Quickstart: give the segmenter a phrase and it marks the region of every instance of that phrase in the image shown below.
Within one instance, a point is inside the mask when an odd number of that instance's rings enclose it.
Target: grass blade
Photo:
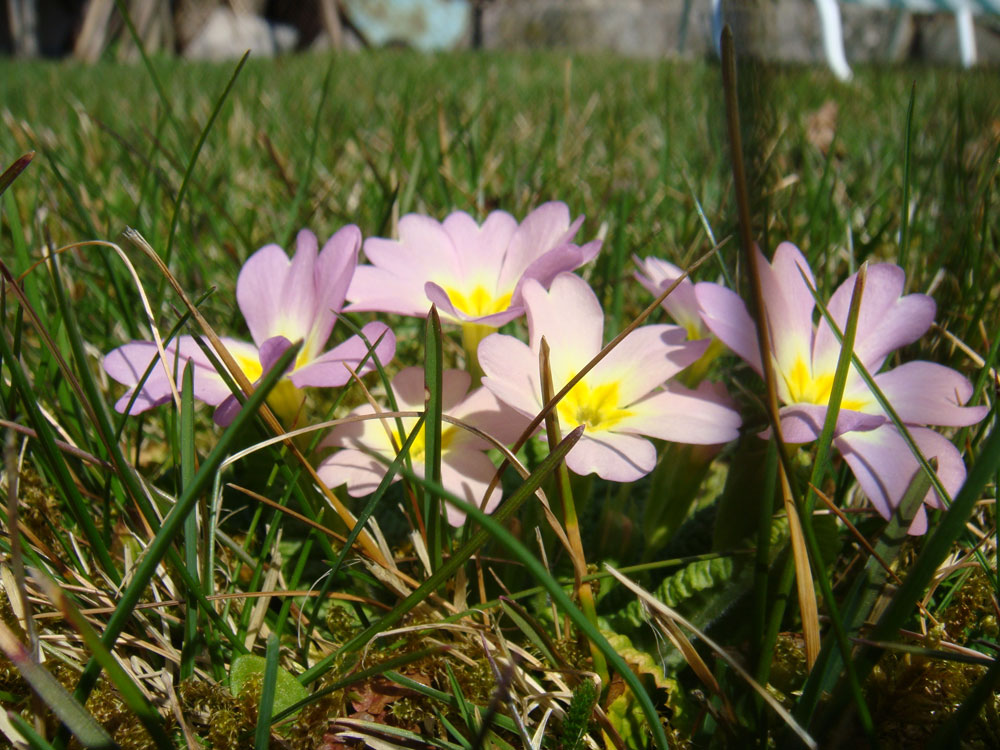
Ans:
[[[179,427],[180,433],[178,437],[180,449],[181,488],[185,488],[192,483],[196,470],[196,459],[194,427],[194,367],[185,367],[181,391],[181,407]],[[194,601],[189,596],[185,618],[180,675],[182,680],[191,677],[194,672],[194,664],[199,638],[199,613]],[[184,525],[184,564],[189,573],[196,577],[199,570],[198,561],[198,512],[192,512],[186,517]]]
[[[240,59],[224,89],[216,102],[205,126],[202,130],[188,163],[174,204],[174,210],[171,218],[166,248],[164,255],[164,262],[169,266],[171,261],[175,237],[182,206],[191,181],[192,174],[203,146],[212,127],[217,118],[250,54],[249,49]]]
[[[7,364],[13,389],[20,397],[23,407],[38,438],[42,458],[50,471],[52,479],[58,487],[93,551],[98,563],[106,574],[116,583],[121,582],[121,576],[93,519],[88,503],[84,500],[56,443],[51,426],[41,413],[38,402],[19,359],[15,358],[5,335],[0,335],[0,356]],[[3,272],[8,284],[15,284],[4,266]]]
[[[269,746],[271,718],[274,702],[278,671],[279,644],[277,635],[273,633],[268,637],[266,651],[266,660],[261,691],[255,735],[255,750],[267,750]]]
[[[912,129],[915,98],[916,83],[914,82],[911,87],[906,117],[903,162],[903,177],[902,210],[900,221],[900,240],[897,264],[904,269],[908,267],[907,265],[911,235],[910,222],[910,199],[912,155]]]
[[[424,382],[425,390],[424,452],[425,464],[425,476],[437,484],[441,483],[442,425],[443,360],[441,323],[436,307],[432,304],[426,321],[425,330]],[[433,571],[440,567],[442,562],[442,549],[445,543],[440,500],[426,488],[424,492],[424,515],[427,528],[427,545]]]
[[[641,597],[645,603],[660,615],[683,625],[708,645],[761,696],[792,729],[806,746],[813,749],[819,747],[816,742],[795,720],[768,691],[754,680],[727,651],[695,627],[678,613],[659,601],[655,597],[638,586],[605,562],[605,568],[622,584]]]
[[[13,711],[8,711],[7,716],[11,723],[23,737],[31,750],[54,750],[53,746],[34,730],[34,728],[29,724],[17,713]]]

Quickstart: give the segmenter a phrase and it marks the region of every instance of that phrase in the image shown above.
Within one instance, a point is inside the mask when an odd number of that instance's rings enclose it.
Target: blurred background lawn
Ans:
[[[734,217],[718,65],[708,62],[660,62],[551,53],[454,53],[426,55],[408,51],[380,50],[332,57],[318,54],[246,62],[192,164],[197,145],[236,66],[154,59],[151,72],[140,64],[0,61],[0,154],[6,164],[29,149],[39,156],[6,198],[2,243],[11,248],[10,214],[15,209],[28,241],[16,270],[39,258],[47,235],[54,246],[87,239],[117,240],[126,225],[138,229],[162,255],[171,244],[171,265],[188,288],[220,287],[219,299],[230,299],[239,265],[256,248],[273,241],[287,246],[295,231],[306,225],[325,237],[346,223],[357,223],[365,236],[392,234],[397,217],[413,210],[439,217],[459,208],[480,217],[498,207],[520,216],[545,200],[561,199],[588,218],[580,236],[605,235],[605,247],[591,278],[618,321],[634,302],[619,283],[629,275],[628,254],[655,254],[683,264],[710,247],[706,225],[720,238],[732,232]],[[845,86],[823,69],[760,67],[741,70],[744,125],[758,236],[770,249],[784,239],[795,241],[832,281],[865,258],[899,259],[909,94],[914,92],[910,154],[910,289],[934,286],[945,322],[966,338],[977,311],[996,305],[997,263],[996,171],[1000,134],[1000,107],[994,72],[926,68],[860,69],[854,83]],[[110,271],[85,250],[69,271],[99,276]],[[190,179],[171,242],[176,200],[189,167]],[[735,243],[722,253],[725,265],[735,264]],[[712,264],[699,275],[715,276],[720,266]],[[95,302],[109,287],[97,284]],[[227,304],[220,320],[233,319]]]

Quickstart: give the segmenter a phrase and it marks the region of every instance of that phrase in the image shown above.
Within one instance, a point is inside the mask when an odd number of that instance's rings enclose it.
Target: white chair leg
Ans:
[[[955,11],[958,36],[962,65],[966,68],[974,66],[977,60],[974,25],[972,12],[970,8],[962,8]]]
[[[835,0],[815,0],[821,23],[824,49],[828,63],[835,74],[842,80],[848,80],[853,76],[845,54],[842,24],[839,9]]]
[[[721,58],[721,35],[723,26],[722,11],[722,0],[712,0],[712,37],[717,56]]]

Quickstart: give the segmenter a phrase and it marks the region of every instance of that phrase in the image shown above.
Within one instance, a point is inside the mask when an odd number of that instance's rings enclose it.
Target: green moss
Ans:
[[[808,674],[808,670],[804,648],[804,643],[799,635],[787,633],[780,633],[776,642],[770,670],[769,684],[784,696],[788,695],[801,688]]]
[[[191,679],[184,682],[178,687],[178,696],[185,718],[197,736],[208,738],[211,748],[219,750],[238,750],[251,746],[256,723],[256,707],[251,696],[236,699],[225,686]]]
[[[358,633],[360,628],[360,623],[356,615],[346,607],[334,603],[326,614],[325,622],[334,642],[341,643],[345,642]]]
[[[945,628],[947,639],[953,642],[963,644],[977,631],[995,632],[996,626],[993,605],[993,588],[984,572],[977,568],[967,578],[942,614],[940,619]]]
[[[867,683],[866,696],[871,713],[878,723],[876,729],[883,748],[917,748],[925,746],[934,733],[956,710],[985,671],[982,666],[929,659],[908,654],[891,653],[883,657]],[[963,746],[969,748],[991,748],[1000,746],[1000,730],[996,718],[1000,705],[1000,696],[994,695],[980,714],[965,730]]]

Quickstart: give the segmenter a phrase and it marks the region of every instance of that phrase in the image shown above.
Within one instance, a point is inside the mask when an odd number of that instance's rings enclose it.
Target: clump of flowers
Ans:
[[[440,222],[413,213],[400,220],[398,241],[371,237],[363,245],[371,266],[356,266],[362,236],[355,226],[341,228],[320,250],[315,234],[300,231],[292,259],[277,245],[266,245],[250,257],[238,276],[236,294],[253,342],[221,339],[248,379],[256,382],[294,341],[303,341],[302,350],[268,401],[287,422],[294,421],[303,405],[305,386],[337,387],[393,357],[396,338],[386,325],[377,321],[330,350],[324,348],[346,299],[352,308],[424,317],[433,303],[445,320],[462,325],[470,373],[450,369],[444,373],[444,414],[509,445],[544,407],[539,357],[545,340],[555,392],[576,377],[603,348],[604,316],[596,296],[586,281],[570,272],[596,255],[601,242],[572,243],[583,218],[572,221],[566,204],[551,201],[532,211],[521,223],[502,211],[491,212],[482,224],[460,211]],[[565,460],[570,471],[620,482],[635,481],[656,466],[658,451],[650,439],[717,447],[737,437],[741,420],[722,386],[702,379],[722,343],[762,373],[755,324],[738,294],[718,284],[682,280],[663,304],[678,325],[648,325],[634,329],[568,391],[554,410],[563,434],[583,425],[585,432]],[[892,351],[923,336],[934,318],[935,302],[924,294],[903,295],[904,273],[898,266],[873,264],[861,304],[854,352],[892,405],[922,456],[937,460],[939,482],[948,493],[955,493],[965,479],[965,466],[956,447],[928,425],[967,426],[982,420],[988,408],[963,406],[972,394],[971,382],[952,369],[929,362],[911,362],[879,373]],[[815,441],[824,423],[841,346],[829,324],[815,317],[812,273],[798,248],[784,242],[769,265],[761,256],[760,272],[778,391],[783,438],[792,445]],[[919,468],[916,456],[857,371],[850,370],[833,441],[880,515],[889,518]],[[241,407],[214,363],[191,336],[167,343],[164,363],[152,342],[136,340],[111,352],[103,359],[106,372],[130,389],[115,406],[134,415],[170,400],[186,366],[194,368],[194,396],[216,406],[215,421],[227,425]],[[344,485],[353,497],[371,494],[417,420],[408,417],[353,420],[332,429],[324,445],[338,449],[322,461],[318,475],[331,486]],[[442,481],[454,493],[491,511],[501,500],[500,489],[485,497],[495,470],[488,441],[447,421],[442,429]],[[400,370],[390,385],[401,410],[421,411],[425,396],[420,368]],[[637,259],[639,283],[658,295],[681,276],[680,268],[656,258]],[[846,326],[853,276],[832,295],[827,309],[838,326]],[[527,314],[528,343],[493,330]],[[415,471],[423,472],[423,434],[410,447]],[[927,530],[927,513],[921,508],[910,529],[915,534]],[[449,508],[449,523],[461,526],[464,514]],[[356,408],[352,416],[376,415],[376,406]],[[931,490],[924,503],[940,508],[942,499]],[[484,388],[469,389],[481,373]]]
[[[331,349],[324,350],[343,303],[356,266],[362,237],[357,227],[352,225],[339,229],[319,251],[316,235],[305,229],[296,237],[296,252],[291,261],[282,248],[270,243],[253,254],[242,267],[236,285],[237,301],[254,343],[222,337],[222,341],[250,382],[257,381],[293,342],[304,341],[295,362],[269,397],[269,403],[286,422],[295,419],[304,400],[303,387],[340,387],[350,380],[353,372],[362,375],[375,367],[374,359],[387,364],[395,354],[395,337],[386,324],[372,321],[362,329],[364,338],[355,335]],[[116,404],[117,411],[137,414],[172,400],[171,378],[177,384],[188,364],[194,368],[194,397],[216,407],[215,422],[224,425],[230,423],[241,407],[223,377],[192,336],[182,336],[164,346],[168,361],[158,363],[139,387],[144,374],[159,357],[155,343],[148,341],[134,341],[110,352],[102,363],[107,374],[130,389]]]
[[[935,314],[935,302],[925,294],[904,294],[904,271],[896,265],[883,263],[870,266],[858,320],[854,353],[888,400],[925,458],[938,460],[938,476],[947,493],[954,494],[965,480],[966,470],[958,450],[948,439],[925,425],[968,426],[985,418],[988,408],[963,406],[973,393],[972,385],[963,375],[945,366],[925,361],[910,362],[880,373],[891,352],[920,338],[929,329]],[[809,286],[815,287],[811,271],[800,251],[790,243],[780,244],[770,265],[760,253],[760,279],[764,302],[763,314],[769,329],[779,399],[785,404],[780,413],[784,441],[799,445],[817,439],[825,420],[841,345],[825,319],[814,322],[815,301]],[[919,469],[918,460],[853,365],[848,376],[837,422],[834,443],[877,511],[888,520]],[[756,327],[742,299],[731,290],[716,284],[700,284],[695,292],[707,328],[758,372],[762,373]],[[846,325],[855,276],[851,276],[835,291],[826,308],[841,331]],[[922,506],[909,531],[923,534],[927,527],[926,511]],[[931,489],[925,498],[925,504],[942,508],[941,498]]]

